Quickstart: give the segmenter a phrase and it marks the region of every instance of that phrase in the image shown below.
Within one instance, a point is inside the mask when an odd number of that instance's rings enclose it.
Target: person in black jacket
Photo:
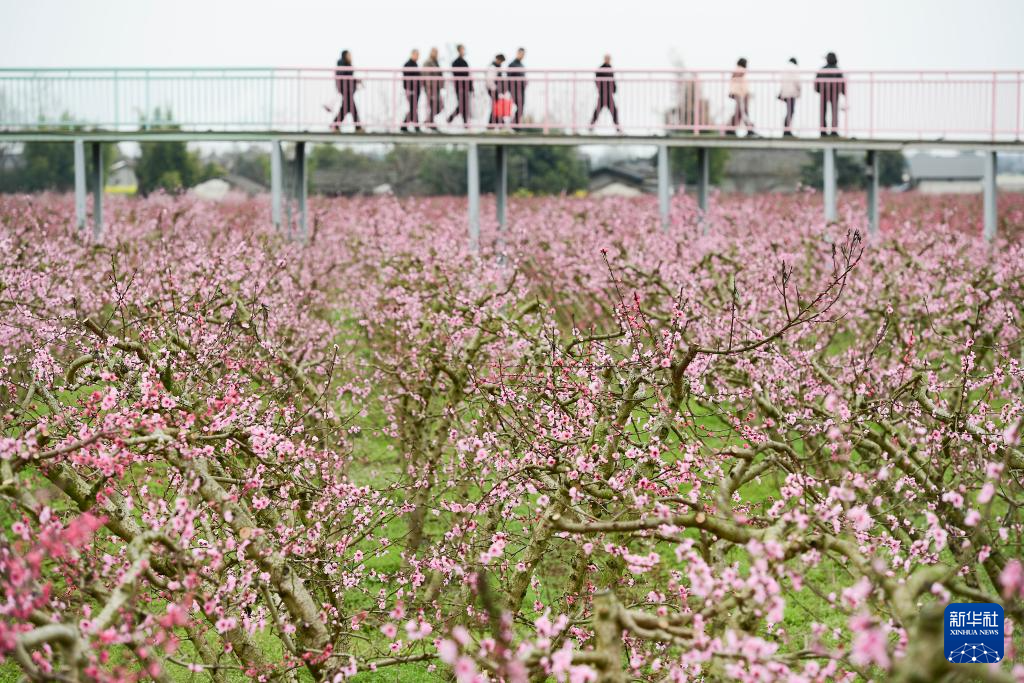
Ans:
[[[473,85],[468,63],[465,58],[465,46],[460,43],[457,47],[458,56],[452,63],[452,74],[457,102],[456,108],[447,119],[448,123],[452,123],[456,117],[461,116],[465,125],[469,124],[471,120],[470,104],[473,90]]]
[[[341,97],[341,102],[339,112],[331,124],[331,128],[337,131],[348,114],[352,115],[357,133],[362,131],[354,98],[358,82],[354,77],[351,54],[348,50],[343,50],[337,62],[337,67],[335,71],[335,78],[336,88]]]
[[[525,96],[526,78],[524,70],[525,66],[522,61],[525,57],[525,49],[521,47],[517,50],[515,58],[509,65],[506,76],[511,96],[515,109],[512,122],[514,126],[520,126],[525,106]]]
[[[835,53],[829,52],[826,56],[826,64],[817,72],[815,82],[815,90],[820,96],[820,133],[822,137],[827,135],[838,136],[839,122],[839,99],[841,95],[845,96],[846,92],[844,74],[839,70]],[[831,108],[831,126],[827,125],[828,121],[827,112]]]
[[[401,127],[401,131],[414,130],[418,129],[418,103],[422,85],[420,72],[418,66],[419,53],[418,49],[413,49],[409,58],[403,66],[403,86],[408,105],[408,111]]]
[[[595,73],[595,82],[598,92],[598,101],[589,127],[593,129],[602,110],[606,108],[610,111],[615,127],[621,132],[615,98],[617,87],[611,63],[611,54],[605,54],[603,63]]]

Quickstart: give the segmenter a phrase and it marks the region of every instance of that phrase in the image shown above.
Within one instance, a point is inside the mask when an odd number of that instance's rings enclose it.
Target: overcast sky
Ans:
[[[835,50],[846,69],[1015,69],[1024,68],[1024,0],[861,0],[811,2],[807,0],[588,0],[514,0],[496,3],[482,0],[293,0],[289,3],[259,0],[0,0],[0,67],[47,66],[317,66],[333,64],[341,48],[352,49],[357,65],[394,66],[405,60],[409,48],[438,46],[446,56],[457,41],[467,44],[470,65],[483,66],[496,51],[512,52],[520,44],[528,48],[527,65],[537,68],[593,67],[608,50],[619,68],[666,68],[680,58],[691,68],[729,68],[738,56],[747,56],[751,68],[775,69],[792,55],[807,67],[817,67],[826,51]]]

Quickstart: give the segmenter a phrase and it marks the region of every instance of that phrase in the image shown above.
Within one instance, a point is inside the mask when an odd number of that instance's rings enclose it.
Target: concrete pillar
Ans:
[[[93,237],[95,241],[99,241],[102,237],[104,224],[103,219],[103,200],[104,182],[102,149],[100,141],[92,142],[93,180],[93,192],[94,196],[93,213],[94,224],[93,233]]]
[[[480,194],[480,183],[478,149],[476,143],[469,143],[467,147],[467,181],[469,246],[471,251],[475,252],[479,251],[480,218],[479,214]]]
[[[984,221],[984,239],[989,242],[993,241],[997,235],[997,187],[996,183],[997,159],[996,151],[984,152],[984,195],[983,199]]]
[[[705,219],[709,204],[710,166],[710,152],[708,148],[697,148],[698,159],[697,170],[697,201],[700,212],[700,221],[702,225],[703,233],[707,233],[707,223]]]
[[[508,189],[508,172],[507,155],[506,146],[499,145],[495,147],[496,153],[496,212],[499,232],[503,232],[506,227],[507,195]]]
[[[699,207],[702,212],[708,211],[708,204],[710,177],[710,153],[708,148],[698,148],[697,198]]]
[[[299,228],[299,240],[305,243],[308,237],[307,216],[307,167],[305,150],[306,142],[300,141],[296,143],[295,157],[296,173],[296,183],[295,192],[297,205]]]
[[[86,178],[85,142],[80,138],[76,138],[73,143],[74,147],[75,198],[76,224],[78,231],[84,230],[87,218],[86,195],[87,195]]]
[[[837,218],[837,199],[836,195],[837,189],[835,155],[835,151],[834,147],[828,146],[823,149],[823,184],[824,214],[826,222],[834,222]]]
[[[866,164],[867,182],[867,209],[869,233],[872,236],[877,236],[879,232],[879,163],[877,151],[872,150],[867,152]]]
[[[659,212],[663,230],[667,230],[670,225],[670,207],[671,197],[670,176],[668,152],[668,146],[663,144],[658,147],[657,160],[658,186]]]
[[[282,151],[280,139],[271,141],[271,201],[272,221],[276,229],[280,230],[282,226]]]

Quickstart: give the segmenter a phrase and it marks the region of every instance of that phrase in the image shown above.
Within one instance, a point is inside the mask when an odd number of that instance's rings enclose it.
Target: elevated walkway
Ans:
[[[716,148],[823,150],[824,217],[836,219],[836,152],[865,153],[870,230],[878,228],[877,154],[882,151],[933,149],[984,152],[984,236],[996,237],[996,154],[1024,150],[1024,70],[747,71],[738,76],[730,69],[613,69],[596,76],[594,69],[507,69],[496,78],[484,69],[421,68],[355,67],[254,67],[0,68],[0,142],[74,142],[78,223],[86,224],[85,175],[87,149],[98,161],[102,143],[128,141],[244,142],[269,144],[271,152],[273,221],[280,226],[284,201],[295,203],[301,238],[306,232],[305,189],[307,147],[312,144],[419,145],[458,145],[468,151],[469,237],[475,245],[479,231],[479,147],[495,147],[498,164],[497,200],[499,225],[504,226],[508,147],[556,145],[650,146],[658,148],[659,198],[663,223],[669,225],[670,195],[668,148],[695,147],[702,162],[697,184],[699,204],[705,210],[708,202],[707,151]],[[733,135],[739,101],[731,97],[737,76],[742,81],[744,118],[767,137]],[[284,143],[295,146],[290,172],[297,178],[295,196],[283,197]],[[798,91],[788,122],[796,137],[783,137],[785,105],[778,99],[783,84]],[[96,195],[92,220],[97,238],[103,233],[102,193]],[[842,137],[822,137],[826,99],[831,106],[831,123]],[[401,132],[415,123],[437,124],[437,133]],[[504,100],[499,119],[495,122],[497,100]]]

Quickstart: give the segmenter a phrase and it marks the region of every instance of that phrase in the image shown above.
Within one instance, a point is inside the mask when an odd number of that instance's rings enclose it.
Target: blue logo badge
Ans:
[[[1000,605],[992,603],[952,603],[946,607],[944,614],[944,648],[946,659],[952,663],[996,663],[1002,661],[1004,654],[1004,610]]]

